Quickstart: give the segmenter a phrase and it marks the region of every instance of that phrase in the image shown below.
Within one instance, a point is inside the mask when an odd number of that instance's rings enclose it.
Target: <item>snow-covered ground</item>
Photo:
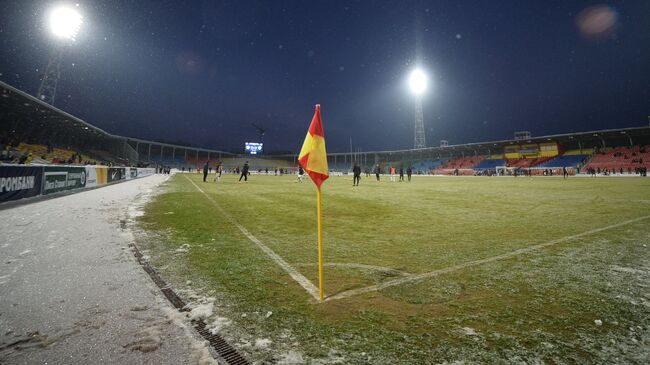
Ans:
[[[192,333],[185,320],[181,319],[135,260],[128,246],[129,235],[122,232],[121,225],[129,216],[129,208],[137,197],[148,193],[169,176],[156,175],[102,188],[21,206],[0,211],[0,364],[86,364],[90,363],[151,364],[184,364],[213,362],[203,342]]]

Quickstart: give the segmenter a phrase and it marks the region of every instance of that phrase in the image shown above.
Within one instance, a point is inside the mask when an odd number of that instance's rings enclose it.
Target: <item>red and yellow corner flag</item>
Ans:
[[[306,171],[317,186],[319,190],[321,185],[329,176],[324,132],[320,112],[320,106],[318,103],[315,108],[315,112],[313,117],[298,158],[300,164]]]
[[[321,214],[321,192],[320,185],[329,177],[324,132],[320,112],[320,104],[315,105],[315,112],[298,158],[300,164],[307,172],[317,187],[317,229],[318,251],[319,287],[320,301],[322,302],[324,298],[324,282],[323,259],[322,231]]]

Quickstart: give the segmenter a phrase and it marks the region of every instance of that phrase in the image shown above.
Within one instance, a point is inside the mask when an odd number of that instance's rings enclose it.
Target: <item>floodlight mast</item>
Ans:
[[[53,9],[49,15],[49,22],[50,32],[57,37],[69,40],[74,42],[76,40],[76,36],[80,29],[82,22],[82,15],[74,9],[69,7],[62,6]]]
[[[48,27],[51,33],[57,40],[44,73],[36,96],[41,100],[53,106],[60,74],[60,67],[64,49],[74,43],[83,21],[81,14],[72,7],[61,6],[53,9],[49,12],[48,19]]]
[[[422,96],[427,88],[427,76],[421,69],[414,69],[409,76],[409,86],[415,97],[415,117],[414,140],[414,148],[419,149],[426,148],[426,141],[423,118],[422,101]]]
[[[412,92],[416,95],[421,95],[426,91],[427,87],[427,77],[425,73],[420,69],[416,69],[411,72],[409,79],[409,85]]]
[[[51,105],[54,105],[54,100],[58,83],[60,76],[60,66],[63,50],[60,46],[55,48],[49,58],[47,66],[42,78],[37,94],[37,98]]]

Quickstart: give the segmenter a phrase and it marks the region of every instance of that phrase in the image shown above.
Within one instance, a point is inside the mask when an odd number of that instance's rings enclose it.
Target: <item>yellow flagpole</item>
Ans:
[[[320,300],[322,302],[324,298],[323,272],[323,261],[322,238],[321,213],[321,192],[319,187],[317,190],[317,219],[318,241],[318,258],[319,278]]]

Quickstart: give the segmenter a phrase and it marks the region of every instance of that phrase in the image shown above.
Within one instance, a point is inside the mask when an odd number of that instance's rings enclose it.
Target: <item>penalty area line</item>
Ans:
[[[320,297],[319,290],[315,285],[291,266],[282,258],[252,234],[244,227],[240,224],[229,214],[210,196],[189,178],[186,175],[185,178],[193,184],[195,188],[205,196],[219,211],[226,219],[240,230],[249,240],[255,244],[283,269],[301,286],[315,299],[318,301]]]
[[[424,273],[411,275],[367,287],[344,291],[326,298],[325,301],[342,299],[362,294],[381,290],[390,287],[422,280],[444,274],[453,272],[467,268],[514,257],[547,247],[604,231],[616,228],[644,220],[649,219],[650,215],[640,217],[615,224],[568,236],[516,250],[503,254],[464,263],[433,271]]]

